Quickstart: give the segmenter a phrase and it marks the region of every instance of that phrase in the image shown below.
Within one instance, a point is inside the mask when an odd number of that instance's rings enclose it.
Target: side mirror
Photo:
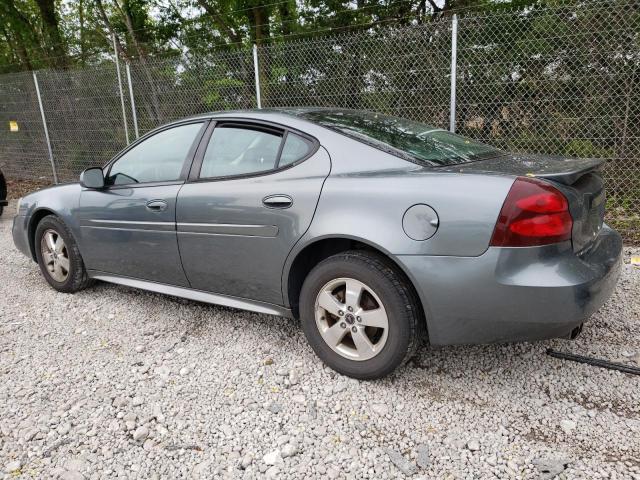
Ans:
[[[81,186],[85,188],[96,189],[101,189],[105,187],[105,182],[102,167],[92,167],[87,169],[82,172],[80,178],[80,182]]]

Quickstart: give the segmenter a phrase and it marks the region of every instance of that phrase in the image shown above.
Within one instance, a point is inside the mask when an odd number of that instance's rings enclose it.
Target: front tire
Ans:
[[[413,356],[422,336],[422,314],[415,294],[403,275],[383,257],[363,251],[349,251],[329,257],[318,264],[305,279],[300,296],[300,312],[303,329],[310,345],[323,362],[338,372],[359,379],[377,379],[388,374]]]
[[[36,256],[41,272],[48,283],[56,290],[65,293],[74,293],[83,289],[90,285],[91,281],[88,276],[76,242],[66,225],[57,217],[52,214],[43,218],[36,227],[34,243]]]

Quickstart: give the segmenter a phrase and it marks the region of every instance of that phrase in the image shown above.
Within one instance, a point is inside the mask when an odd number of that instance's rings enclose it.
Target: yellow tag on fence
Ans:
[[[17,132],[19,131],[19,127],[17,121],[12,120],[10,121],[9,122],[10,132]]]
[[[631,265],[636,266],[640,266],[640,256],[635,256],[631,257]]]

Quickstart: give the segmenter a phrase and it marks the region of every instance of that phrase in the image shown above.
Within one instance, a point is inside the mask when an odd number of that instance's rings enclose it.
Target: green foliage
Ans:
[[[206,92],[203,98],[203,102],[207,106],[209,110],[222,110],[235,108],[237,105],[233,98],[229,98],[226,94],[231,90],[244,88],[245,84],[241,80],[230,78],[223,78],[221,79],[209,80],[205,82],[204,91]]]
[[[592,140],[574,139],[565,146],[563,153],[567,156],[583,158],[611,158],[613,155],[613,150],[597,146]]]

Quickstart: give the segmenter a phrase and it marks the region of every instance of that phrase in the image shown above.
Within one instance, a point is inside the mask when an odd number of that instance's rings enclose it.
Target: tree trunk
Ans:
[[[139,64],[142,69],[148,83],[148,87],[151,95],[152,115],[155,125],[159,125],[163,121],[163,117],[156,85],[147,63],[146,55],[146,51],[138,39],[137,33],[133,26],[133,22],[129,10],[121,7],[118,0],[113,0],[116,6],[124,18],[126,27],[134,47],[138,55],[138,60]]]
[[[116,48],[117,52],[115,53],[125,60],[128,60],[129,57],[119,37],[114,30],[110,21],[107,15],[103,5],[102,0],[95,0],[99,15],[108,31],[111,36],[108,40],[108,42],[112,42],[112,38],[115,38]]]
[[[39,34],[30,22],[29,18],[22,13],[16,6],[12,0],[0,1],[0,12],[6,37],[14,45],[14,49],[24,67],[26,65],[27,69],[32,69],[32,63],[33,57],[28,54],[30,46],[36,49],[40,48],[41,43]]]
[[[226,18],[213,7],[205,0],[197,0],[197,2],[206,12],[213,21],[219,31],[227,36],[232,43],[242,43],[242,36],[236,32],[239,30],[233,26],[231,21]]]
[[[59,26],[59,22],[55,8],[55,0],[36,0],[37,5],[42,19],[45,39],[49,46],[49,50],[52,56],[49,63],[55,68],[66,68],[69,64],[66,49]]]
[[[28,53],[25,47],[23,42],[19,38],[16,42],[11,34],[5,29],[4,25],[1,26],[3,35],[6,39],[8,44],[13,52],[17,55],[21,68],[26,71],[32,70],[32,66],[29,57]]]
[[[79,37],[80,57],[80,61],[82,66],[86,66],[86,55],[84,37],[84,9],[83,0],[79,0],[78,7],[79,29]]]
[[[281,22],[281,34],[285,36],[289,35],[295,31],[297,26],[297,11],[295,2],[287,2],[279,5],[279,11]]]

